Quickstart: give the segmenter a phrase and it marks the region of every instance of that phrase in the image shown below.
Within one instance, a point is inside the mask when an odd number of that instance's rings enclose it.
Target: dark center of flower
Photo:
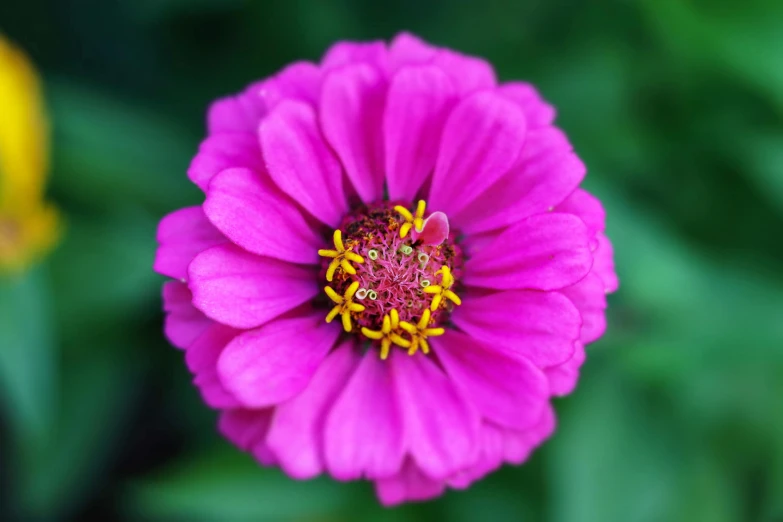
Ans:
[[[361,207],[348,214],[333,235],[334,249],[318,251],[324,258],[322,277],[328,282],[325,291],[333,306],[326,319],[329,323],[339,315],[346,332],[354,332],[378,346],[385,360],[392,344],[407,349],[410,354],[429,351],[427,338],[443,334],[441,326],[447,319],[454,305],[461,302],[455,291],[462,269],[463,255],[448,228],[447,219],[441,214],[437,223],[424,218],[426,204],[421,200],[414,213],[392,202],[383,202]]]

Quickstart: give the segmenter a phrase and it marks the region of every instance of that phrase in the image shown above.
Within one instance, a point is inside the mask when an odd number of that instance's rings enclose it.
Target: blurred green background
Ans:
[[[711,0],[502,1],[366,2],[361,0],[264,2],[205,0],[33,0],[0,3],[0,29],[29,53],[42,72],[54,131],[51,196],[68,218],[65,239],[49,259],[21,277],[0,279],[0,520],[82,520],[93,515],[108,520],[380,520],[610,522],[783,521],[783,55],[783,2]],[[560,429],[523,467],[503,469],[463,492],[450,492],[437,501],[390,510],[380,509],[368,484],[342,484],[326,479],[297,483],[276,470],[263,470],[216,435],[215,418],[192,386],[180,352],[168,346],[161,333],[160,290],[163,279],[151,271],[156,223],[164,213],[199,202],[200,194],[186,179],[185,170],[203,134],[206,104],[299,58],[316,60],[335,39],[387,39],[406,28],[431,41],[485,57],[495,64],[501,79],[530,79],[559,108],[559,120],[590,169],[586,186],[602,198],[608,211],[608,232],[615,245],[621,290],[610,298],[609,331],[592,347],[576,393],[556,402]]]

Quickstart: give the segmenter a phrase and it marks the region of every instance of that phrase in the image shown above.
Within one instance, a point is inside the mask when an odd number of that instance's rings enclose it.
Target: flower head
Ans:
[[[0,35],[0,105],[3,111],[0,121],[0,272],[16,271],[25,267],[50,248],[58,237],[58,216],[54,208],[43,201],[43,196],[48,165],[48,132],[38,77],[33,67],[22,52],[15,48]]]
[[[204,205],[178,210],[161,220],[155,269],[177,280],[165,283],[166,333],[173,344],[186,350],[186,359],[206,402],[221,411],[220,427],[225,436],[266,465],[278,465],[296,479],[327,473],[340,480],[365,478],[374,482],[380,499],[387,504],[434,497],[448,487],[463,488],[505,462],[519,464],[555,429],[550,397],[569,393],[575,385],[586,345],[604,331],[605,294],[617,286],[601,203],[579,187],[586,170],[562,132],[553,126],[554,111],[528,83],[498,83],[490,64],[401,34],[390,43],[338,43],[319,64],[299,62],[233,96],[218,101],[209,109],[208,133],[189,169],[189,176],[206,194]]]

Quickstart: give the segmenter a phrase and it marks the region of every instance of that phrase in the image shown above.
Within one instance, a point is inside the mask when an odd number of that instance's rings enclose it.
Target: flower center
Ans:
[[[428,337],[440,335],[445,331],[439,326],[445,323],[453,307],[462,303],[454,290],[462,270],[463,254],[449,232],[447,219],[441,212],[424,219],[426,204],[420,200],[414,213],[401,205],[385,202],[360,207],[345,217],[340,227],[333,233],[334,249],[318,250],[324,260],[322,274],[328,283],[324,290],[333,305],[325,320],[329,323],[339,315],[345,331],[356,333],[379,347],[381,358],[386,358],[392,345],[406,348],[411,355],[420,350],[429,353]]]

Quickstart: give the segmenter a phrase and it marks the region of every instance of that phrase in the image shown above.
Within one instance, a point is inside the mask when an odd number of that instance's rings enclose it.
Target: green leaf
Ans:
[[[63,366],[63,380],[60,390],[58,415],[55,423],[41,440],[21,439],[17,442],[13,463],[19,471],[13,487],[21,512],[31,520],[52,520],[62,517],[79,506],[101,481],[101,475],[107,470],[109,459],[119,443],[119,434],[128,427],[126,413],[135,389],[136,373],[126,359],[118,356],[116,350],[106,349],[68,360]]]
[[[57,192],[75,201],[107,209],[138,204],[162,212],[195,203],[201,197],[197,188],[187,180],[186,171],[191,158],[197,149],[198,137],[187,132],[161,114],[142,108],[130,101],[115,98],[104,92],[90,90],[70,84],[53,82],[49,87],[55,126],[54,154],[56,162],[54,182]]]
[[[665,432],[671,421],[664,411],[653,410],[631,380],[626,382],[604,364],[601,372],[585,376],[577,394],[570,399],[573,408],[568,415],[562,415],[558,432],[550,444],[550,504],[554,522],[655,522],[673,519],[678,497],[677,477],[679,472],[677,446]]]
[[[226,445],[207,454],[198,453],[155,476],[129,485],[126,499],[128,508],[137,520],[242,521],[303,519],[309,517],[322,517],[327,519],[340,513],[350,512],[350,498],[355,492],[356,485],[340,484],[325,477],[305,482],[296,481],[275,470],[261,468],[251,457]]]
[[[11,429],[17,439],[40,439],[50,429],[54,412],[54,390],[57,385],[57,342],[52,330],[50,307],[49,281],[44,268],[40,266],[22,274],[0,277],[0,397],[11,421]]]

